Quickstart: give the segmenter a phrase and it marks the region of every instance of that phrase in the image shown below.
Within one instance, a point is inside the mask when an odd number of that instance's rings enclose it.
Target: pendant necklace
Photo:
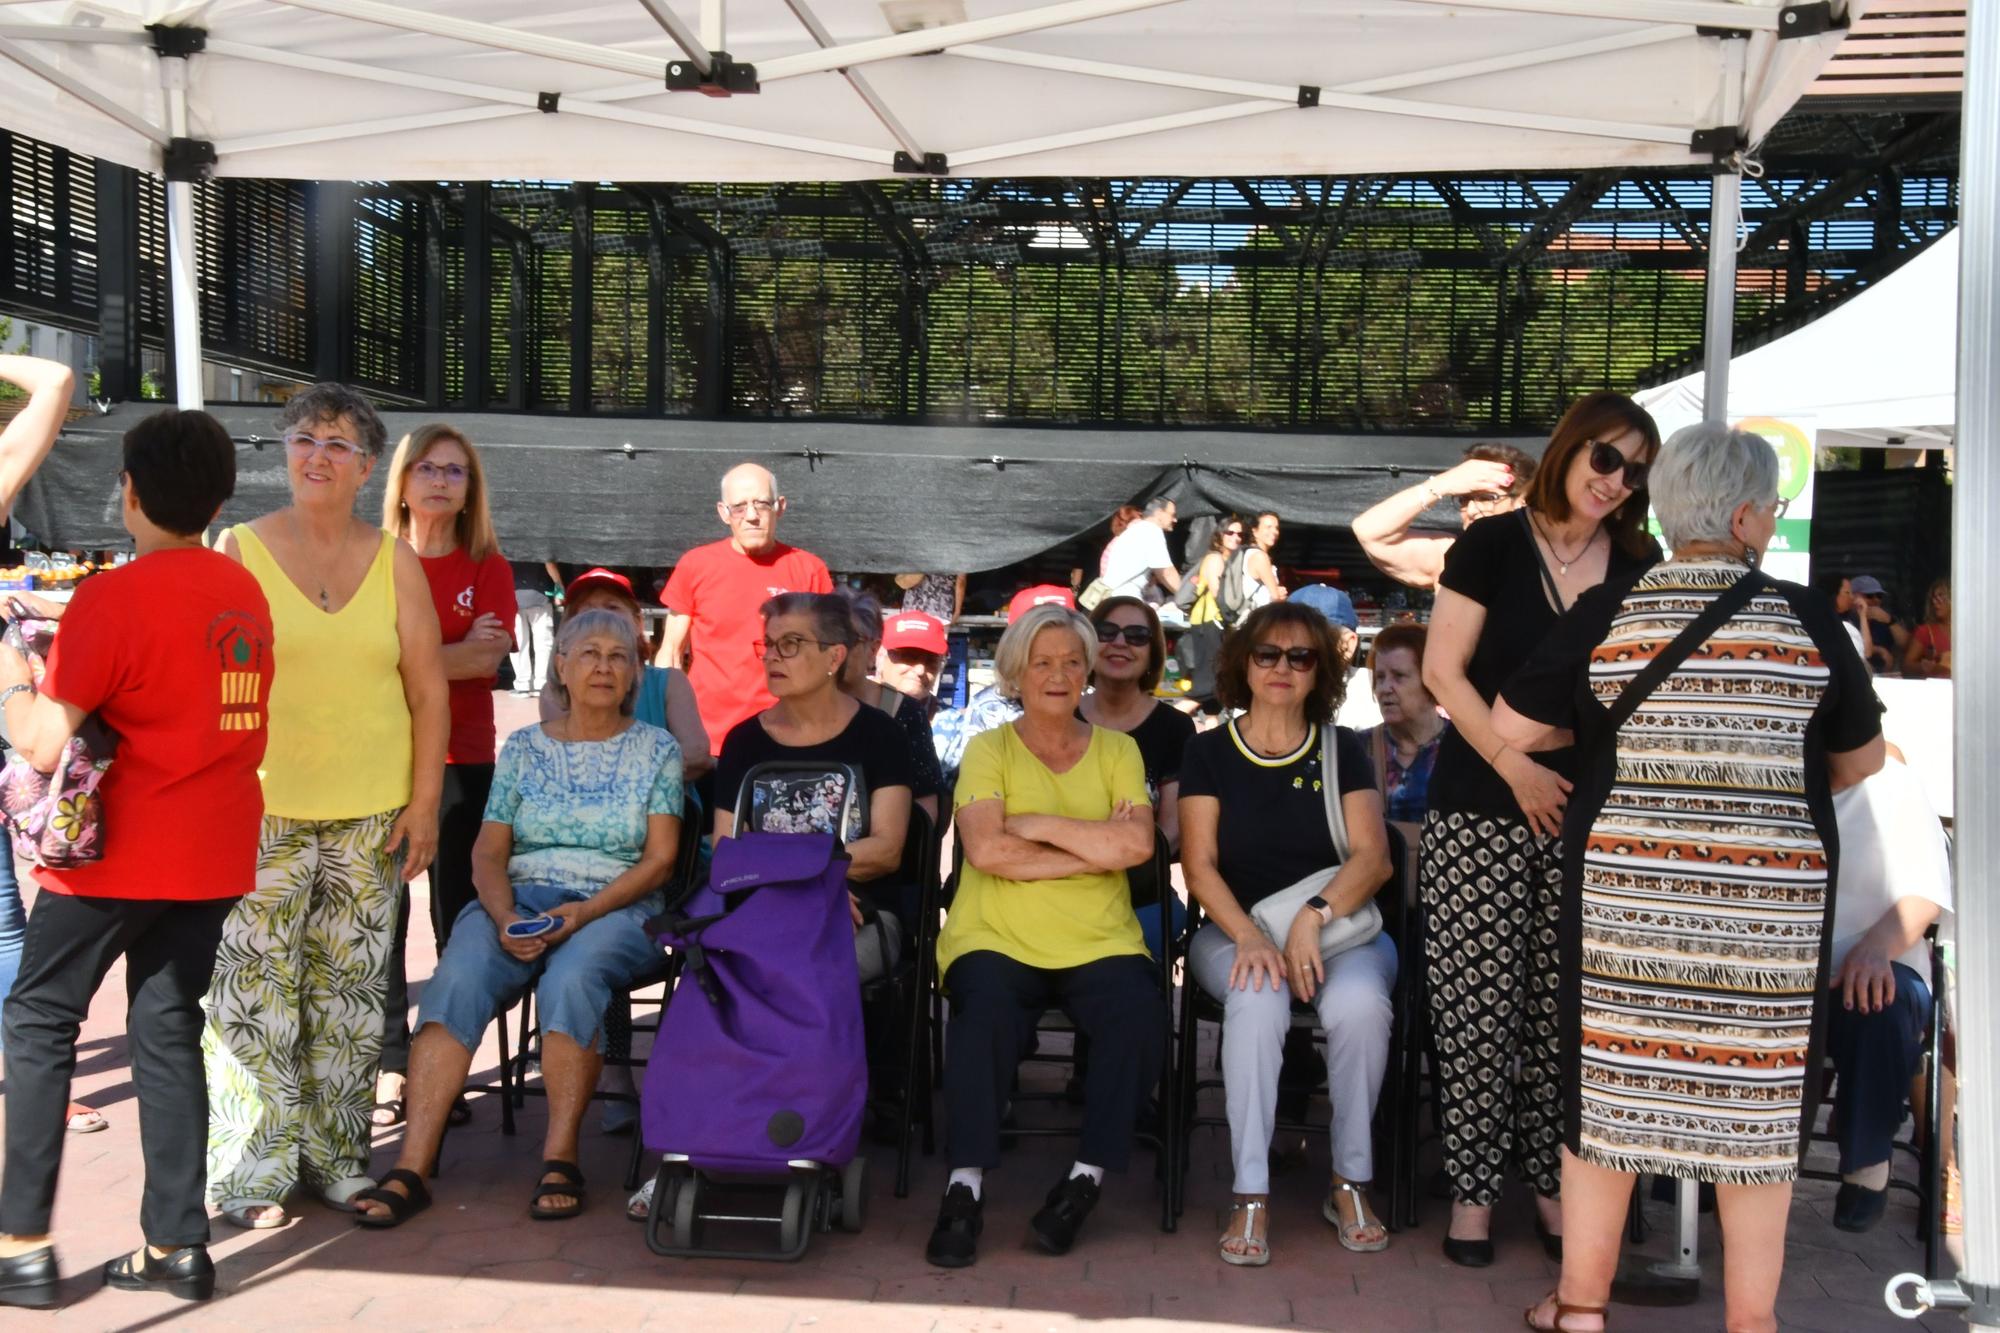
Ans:
[[[297,522],[296,515],[288,512],[287,517],[295,540],[304,551],[310,552],[302,532]],[[329,589],[316,571],[314,577],[319,580],[318,601],[323,611],[330,611],[330,598]],[[336,567],[343,556],[351,531],[351,523],[348,529],[343,532],[335,555],[334,562]]]
[[[1537,523],[1537,529],[1558,563],[1561,575],[1567,575],[1571,566],[1593,547],[1601,529],[1594,529],[1588,537],[1582,547],[1572,555],[1565,557],[1555,543],[1552,536]]]

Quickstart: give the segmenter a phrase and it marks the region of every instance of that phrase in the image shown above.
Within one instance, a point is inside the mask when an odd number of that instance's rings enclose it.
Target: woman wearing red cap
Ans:
[[[429,423],[402,437],[393,456],[384,493],[383,526],[416,550],[428,581],[442,636],[442,657],[449,688],[450,732],[439,821],[438,850],[430,869],[430,913],[435,944],[441,954],[453,922],[475,895],[470,864],[494,773],[497,734],[492,693],[499,664],[512,647],[511,625],[516,611],[511,568],[499,551],[480,459],[466,435],[447,423]],[[408,1000],[405,958],[411,903],[406,889],[399,907],[385,997],[384,1034],[372,1122],[380,1127],[401,1124],[404,1118],[403,1089],[409,1058]],[[464,1123],[471,1113],[462,1097],[451,1110],[452,1124]]]

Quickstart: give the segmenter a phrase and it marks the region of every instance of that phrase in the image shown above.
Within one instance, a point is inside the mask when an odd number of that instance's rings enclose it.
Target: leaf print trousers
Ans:
[[[211,1200],[281,1200],[300,1183],[322,1190],[368,1172],[373,1091],[382,1032],[382,1008],[399,891],[396,859],[386,848],[397,810],[357,819],[310,821],[264,816],[256,889],[231,910],[217,955],[202,1042],[209,1097],[208,1189]]]

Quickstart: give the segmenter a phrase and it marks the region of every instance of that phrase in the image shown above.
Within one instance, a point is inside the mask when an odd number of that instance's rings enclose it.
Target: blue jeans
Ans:
[[[497,929],[477,900],[463,908],[430,981],[424,987],[416,1028],[438,1023],[466,1049],[476,1052],[486,1027],[503,1008],[514,1003],[532,985],[536,990],[538,1024],[544,1034],[561,1033],[587,1049],[601,1050],[605,1013],[615,992],[623,991],[660,962],[663,952],[643,928],[652,909],[645,900],[594,920],[529,963],[515,958],[501,947]],[[575,899],[550,885],[515,885],[516,907],[524,915],[534,915]]]
[[[0,845],[0,1001],[11,992],[20,967],[27,923],[15,870],[11,845]],[[0,844],[6,844],[5,835],[0,835]]]

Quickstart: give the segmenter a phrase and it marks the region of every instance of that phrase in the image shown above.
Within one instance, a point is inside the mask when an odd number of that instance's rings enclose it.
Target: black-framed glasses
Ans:
[[[1250,659],[1258,667],[1266,670],[1275,669],[1282,660],[1294,671],[1303,672],[1315,669],[1319,661],[1319,651],[1312,647],[1298,646],[1283,648],[1273,644],[1259,644],[1250,649]]]
[[[1650,464],[1629,460],[1613,445],[1600,441],[1592,441],[1590,445],[1589,462],[1592,470],[1600,475],[1608,476],[1623,471],[1624,483],[1628,489],[1635,491],[1642,489],[1646,483]]]
[[[1232,538],[1241,541],[1245,535],[1244,531],[1239,527],[1231,527],[1223,530],[1221,535],[1226,539]]]
[[[1094,628],[1100,645],[1108,645],[1118,640],[1121,636],[1127,645],[1135,647],[1145,646],[1150,643],[1152,636],[1151,628],[1143,624],[1123,626],[1106,621],[1098,623]]]
[[[426,482],[446,481],[453,485],[463,484],[469,476],[469,470],[465,465],[457,463],[439,464],[424,460],[413,465],[411,469],[415,476]]]
[[[810,642],[823,650],[835,645],[828,641],[822,641],[803,635],[784,635],[777,640],[753,639],[751,646],[756,657],[761,660],[769,658],[773,653],[781,660],[790,660],[796,658],[804,646]]]

